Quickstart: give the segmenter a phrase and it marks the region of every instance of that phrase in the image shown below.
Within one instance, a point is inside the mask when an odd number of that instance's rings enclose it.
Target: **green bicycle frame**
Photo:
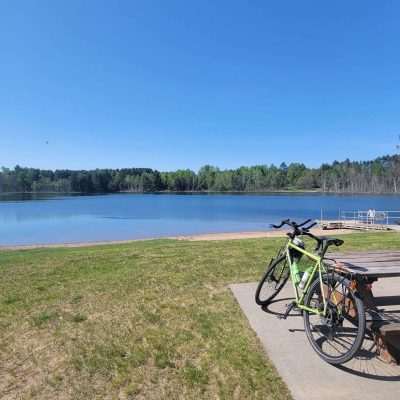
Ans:
[[[325,268],[321,257],[315,254],[309,252],[302,248],[297,246],[290,239],[285,248],[285,252],[287,261],[289,265],[291,279],[295,294],[296,300],[296,304],[299,309],[305,310],[311,313],[319,315],[325,315],[327,307],[325,296],[322,296],[324,305],[323,311],[318,310],[320,309],[309,307],[304,305],[304,299],[306,295],[311,284],[314,280],[315,275],[318,273],[320,283],[321,287],[321,294],[323,291],[322,272],[325,272]],[[293,249],[305,256],[314,262],[312,269],[307,281],[300,295],[299,290],[295,283],[294,270],[293,265],[290,254],[290,249]]]

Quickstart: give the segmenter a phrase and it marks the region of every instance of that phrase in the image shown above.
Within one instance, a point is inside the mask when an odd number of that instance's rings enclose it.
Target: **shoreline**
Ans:
[[[0,251],[19,250],[28,250],[52,248],[72,248],[91,247],[118,244],[127,244],[141,241],[160,240],[166,239],[170,240],[187,241],[214,241],[235,240],[252,239],[285,237],[288,231],[284,230],[280,230],[278,231],[262,231],[211,233],[160,237],[120,240],[112,240],[88,242],[39,244],[19,245],[0,245]],[[362,232],[347,229],[323,230],[320,228],[315,228],[310,231],[315,235],[320,236],[328,236],[356,233],[360,233]]]
[[[388,191],[377,192],[371,191],[362,192],[354,191],[325,191],[319,188],[315,189],[276,189],[252,191],[239,191],[229,190],[225,191],[205,190],[195,190],[173,191],[169,190],[155,191],[133,191],[125,190],[105,192],[73,192],[42,191],[36,192],[32,191],[18,192],[0,192],[0,196],[27,195],[45,195],[76,196],[93,196],[119,194],[161,194],[173,194],[177,195],[192,194],[217,195],[222,194],[241,195],[259,195],[282,194],[310,194],[333,195],[394,195],[399,196],[400,192]]]

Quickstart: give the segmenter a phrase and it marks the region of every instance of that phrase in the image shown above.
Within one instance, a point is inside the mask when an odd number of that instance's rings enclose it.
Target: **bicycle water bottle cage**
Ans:
[[[289,252],[292,262],[299,262],[302,256],[302,253],[295,249],[291,248],[290,248]],[[292,242],[293,244],[302,249],[305,249],[305,245],[303,241],[300,238],[296,237],[292,240]]]

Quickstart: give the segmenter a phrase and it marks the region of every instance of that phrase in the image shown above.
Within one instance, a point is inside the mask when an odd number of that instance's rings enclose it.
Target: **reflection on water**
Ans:
[[[214,232],[255,231],[268,229],[269,224],[288,217],[296,219],[319,218],[322,210],[325,218],[337,218],[338,210],[366,210],[370,208],[392,210],[400,210],[400,197],[391,195],[384,196],[354,195],[287,194],[249,195],[183,195],[161,194],[121,194],[84,196],[70,195],[20,194],[16,195],[0,195],[0,244],[22,244],[114,240],[181,235]]]

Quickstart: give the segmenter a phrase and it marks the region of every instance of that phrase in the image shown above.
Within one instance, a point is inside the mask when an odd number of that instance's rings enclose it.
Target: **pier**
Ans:
[[[400,211],[383,211],[371,209],[367,211],[363,210],[343,211],[339,211],[339,218],[335,220],[324,220],[321,211],[321,219],[317,221],[323,230],[340,229],[345,229],[367,231],[373,230],[378,231],[400,231]]]

